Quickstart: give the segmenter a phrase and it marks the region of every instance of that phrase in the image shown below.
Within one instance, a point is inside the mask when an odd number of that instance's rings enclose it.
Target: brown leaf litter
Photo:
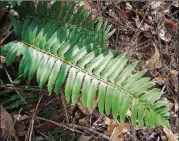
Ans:
[[[129,122],[123,124],[119,123],[120,122],[116,120],[112,120],[105,116],[103,119],[105,123],[108,127],[107,128],[107,135],[110,136],[110,141],[126,141],[126,138],[130,138],[130,133],[131,123],[127,123]]]
[[[12,137],[16,140],[14,141],[18,141],[18,136],[17,138],[16,132],[14,128],[14,125],[13,120],[10,114],[6,111],[2,105],[0,107],[1,123],[0,121],[1,125],[0,127],[2,130],[2,134],[4,138]]]
[[[155,46],[155,52],[153,56],[152,55],[150,59],[146,61],[146,66],[151,70],[158,69],[156,68],[160,68],[164,65],[162,65],[162,61],[161,56],[157,48]]]

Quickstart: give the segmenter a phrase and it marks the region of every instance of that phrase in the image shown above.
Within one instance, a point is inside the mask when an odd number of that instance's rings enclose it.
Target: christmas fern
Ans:
[[[20,6],[22,2],[23,1],[1,1],[0,4],[0,8],[3,7],[8,6],[6,5],[10,5],[10,8],[14,8],[16,6]]]
[[[97,99],[99,111],[102,114],[106,113],[108,115],[112,112],[114,118],[117,119],[118,115],[122,124],[125,120],[129,108],[131,111],[131,120],[133,125],[152,127],[160,125],[169,127],[169,112],[168,104],[164,101],[159,100],[162,94],[159,88],[153,88],[154,84],[148,77],[144,77],[146,70],[139,72],[135,72],[137,62],[129,63],[129,56],[125,53],[119,53],[115,51],[106,49],[104,46],[107,44],[107,40],[114,31],[110,31],[111,26],[101,20],[90,21],[92,15],[83,8],[79,8],[75,13],[74,11],[76,4],[68,2],[63,5],[56,1],[49,10],[46,2],[39,2],[36,9],[32,1],[28,4],[22,3],[19,8],[20,18],[11,17],[15,33],[19,39],[11,42],[1,48],[1,54],[7,52],[6,59],[7,66],[15,60],[16,56],[22,56],[19,66],[19,75],[23,75],[30,82],[35,75],[41,89],[46,83],[50,94],[54,91],[58,95],[63,84],[65,88],[65,97],[67,102],[71,101],[74,106],[80,98],[84,107],[91,109],[95,100]],[[20,15],[24,9],[29,9],[27,11]]]

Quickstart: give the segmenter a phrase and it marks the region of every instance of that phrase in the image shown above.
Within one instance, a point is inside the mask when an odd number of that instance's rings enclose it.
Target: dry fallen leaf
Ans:
[[[178,141],[179,137],[177,135],[173,134],[173,133],[170,129],[163,127],[163,130],[166,135],[168,139],[168,141]]]
[[[146,21],[141,23],[141,21],[138,14],[137,14],[134,20],[135,20],[135,23],[137,27],[138,28],[145,34],[143,35],[147,34],[144,32],[148,32],[149,35],[149,33],[152,34],[148,36],[153,36],[151,35],[156,34],[154,28],[154,26],[153,26],[151,21],[150,20],[146,20]],[[146,36],[147,38],[147,35]]]
[[[170,4],[163,3],[163,1],[153,1],[150,6],[151,6],[151,11],[152,9],[151,13],[157,15],[155,14],[160,15],[162,15],[162,13],[160,12],[169,13],[170,5]]]
[[[13,118],[18,121],[22,121],[28,119],[30,117],[27,115],[23,115],[23,116],[18,114],[14,114],[16,115],[13,115]]]
[[[150,5],[152,10],[154,10],[160,7],[161,7],[161,6],[163,2],[161,1],[153,1],[153,3],[152,1]]]
[[[153,70],[157,68],[161,68],[162,66],[162,61],[160,55],[160,54],[157,48],[155,46],[155,53],[154,54],[150,59],[146,61],[146,66],[151,70]]]
[[[84,117],[84,118],[79,119],[79,121],[78,121],[80,125],[85,125],[83,126],[88,125],[89,121],[89,118],[88,117]]]
[[[167,19],[165,19],[165,25],[171,30],[175,32],[177,32],[178,28],[179,28],[178,25],[171,20]]]
[[[171,5],[175,7],[175,8],[179,8],[179,4],[178,1],[173,1]]]
[[[129,11],[133,10],[133,9],[130,3],[128,2],[126,2],[126,10]]]
[[[0,47],[3,46],[3,40],[0,40]]]
[[[154,81],[155,81],[160,84],[160,85],[165,83],[166,82],[166,78],[163,76],[160,75],[156,77],[155,76]]]
[[[170,77],[173,78],[178,75],[178,71],[174,70],[171,70],[169,73]]]
[[[178,73],[179,75],[178,71],[174,70],[170,70],[172,71],[169,71],[169,75],[173,84],[175,88],[175,91],[178,92],[179,91],[178,78]]]
[[[103,117],[104,122],[106,125],[110,125],[112,121],[112,120],[105,116],[106,117]]]
[[[122,23],[126,23],[128,18],[128,17],[125,11],[124,11],[120,8],[117,6],[115,7],[114,8],[115,12],[118,17],[120,18]]]
[[[11,116],[4,108],[1,104],[0,108],[1,122],[0,121],[1,126],[0,127],[2,130],[2,135],[5,137],[9,137],[9,135],[15,139],[15,141],[18,141],[18,136],[17,138],[16,132],[14,128],[14,124]]]
[[[135,11],[140,17],[144,17],[145,15],[145,13],[140,11]]]
[[[153,34],[149,31],[144,31],[143,33],[145,37],[150,38],[154,37],[153,36]]]
[[[91,137],[92,136],[88,136],[82,135],[79,139],[79,141],[90,141]]]
[[[164,27],[163,27],[159,30],[159,34],[158,34],[160,38],[166,42],[170,42],[172,37],[170,33],[168,33],[167,29]]]
[[[122,124],[118,122],[120,121],[114,120],[112,120],[107,117],[104,117],[103,119],[106,125],[108,125],[107,130],[107,135],[110,136],[110,141],[120,141],[124,140],[124,134],[130,134],[130,131],[129,133],[131,125],[130,123],[126,123]]]

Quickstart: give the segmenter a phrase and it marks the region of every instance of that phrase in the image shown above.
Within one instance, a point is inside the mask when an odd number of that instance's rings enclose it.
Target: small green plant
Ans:
[[[6,7],[4,6],[10,5],[10,8],[14,8],[16,5],[19,6],[21,5],[22,1],[2,1],[0,4],[0,9],[2,7]]]
[[[19,39],[11,42],[1,48],[1,54],[7,52],[6,59],[6,64],[9,65],[15,60],[16,56],[22,56],[19,66],[19,75],[23,75],[30,82],[35,75],[41,89],[46,83],[50,94],[54,91],[58,95],[63,85],[65,85],[65,97],[67,102],[72,102],[72,106],[76,104],[79,98],[84,106],[91,109],[96,98],[97,98],[99,111],[100,113],[109,115],[111,111],[115,119],[120,118],[120,122],[124,123],[129,108],[131,111],[131,120],[133,125],[152,127],[160,125],[169,127],[169,110],[167,102],[159,100],[162,94],[161,90],[157,88],[152,88],[154,84],[149,77],[144,77],[146,70],[135,72],[137,62],[129,63],[129,55],[104,48],[107,46],[108,39],[114,31],[110,31],[111,25],[99,18],[94,21],[90,21],[92,14],[82,7],[81,7],[75,12],[76,3],[66,2],[63,4],[59,1],[53,4],[49,10],[47,7],[47,2],[39,2],[36,9],[33,2],[21,3],[18,9],[20,16],[18,19],[12,16],[11,15],[11,20],[14,27],[14,32]]]

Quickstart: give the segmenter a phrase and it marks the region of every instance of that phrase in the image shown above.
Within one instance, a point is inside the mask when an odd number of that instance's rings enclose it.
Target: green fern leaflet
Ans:
[[[46,83],[50,94],[54,91],[56,94],[60,94],[60,90],[64,84],[65,90],[65,97],[67,102],[72,102],[72,105],[75,105],[80,97],[83,106],[91,109],[96,98],[97,98],[99,111],[102,114],[106,113],[108,115],[112,112],[114,118],[117,119],[119,115],[121,123],[125,122],[128,110],[131,109],[131,120],[133,125],[152,127],[160,125],[169,127],[169,110],[167,102],[159,100],[162,94],[159,88],[151,88],[155,85],[148,77],[144,77],[146,70],[136,73],[135,70],[137,62],[129,63],[129,56],[125,53],[119,53],[115,51],[106,49],[104,47],[107,38],[111,35],[110,28],[106,22],[99,21],[95,24],[84,14],[84,10],[78,11],[76,13],[81,13],[85,18],[81,19],[78,15],[73,13],[74,8],[69,4],[65,5],[61,12],[53,10],[56,8],[56,2],[49,11],[50,15],[45,18],[38,13],[38,9],[44,6],[42,2],[37,7],[37,12],[32,16],[26,16],[18,20],[14,17],[11,17],[15,32],[19,40],[10,42],[1,49],[1,54],[7,52],[6,59],[7,66],[15,60],[16,56],[22,56],[19,66],[19,75],[22,75],[30,81],[35,75],[41,89]],[[48,20],[49,16],[53,19]],[[87,24],[84,26],[84,22]]]

